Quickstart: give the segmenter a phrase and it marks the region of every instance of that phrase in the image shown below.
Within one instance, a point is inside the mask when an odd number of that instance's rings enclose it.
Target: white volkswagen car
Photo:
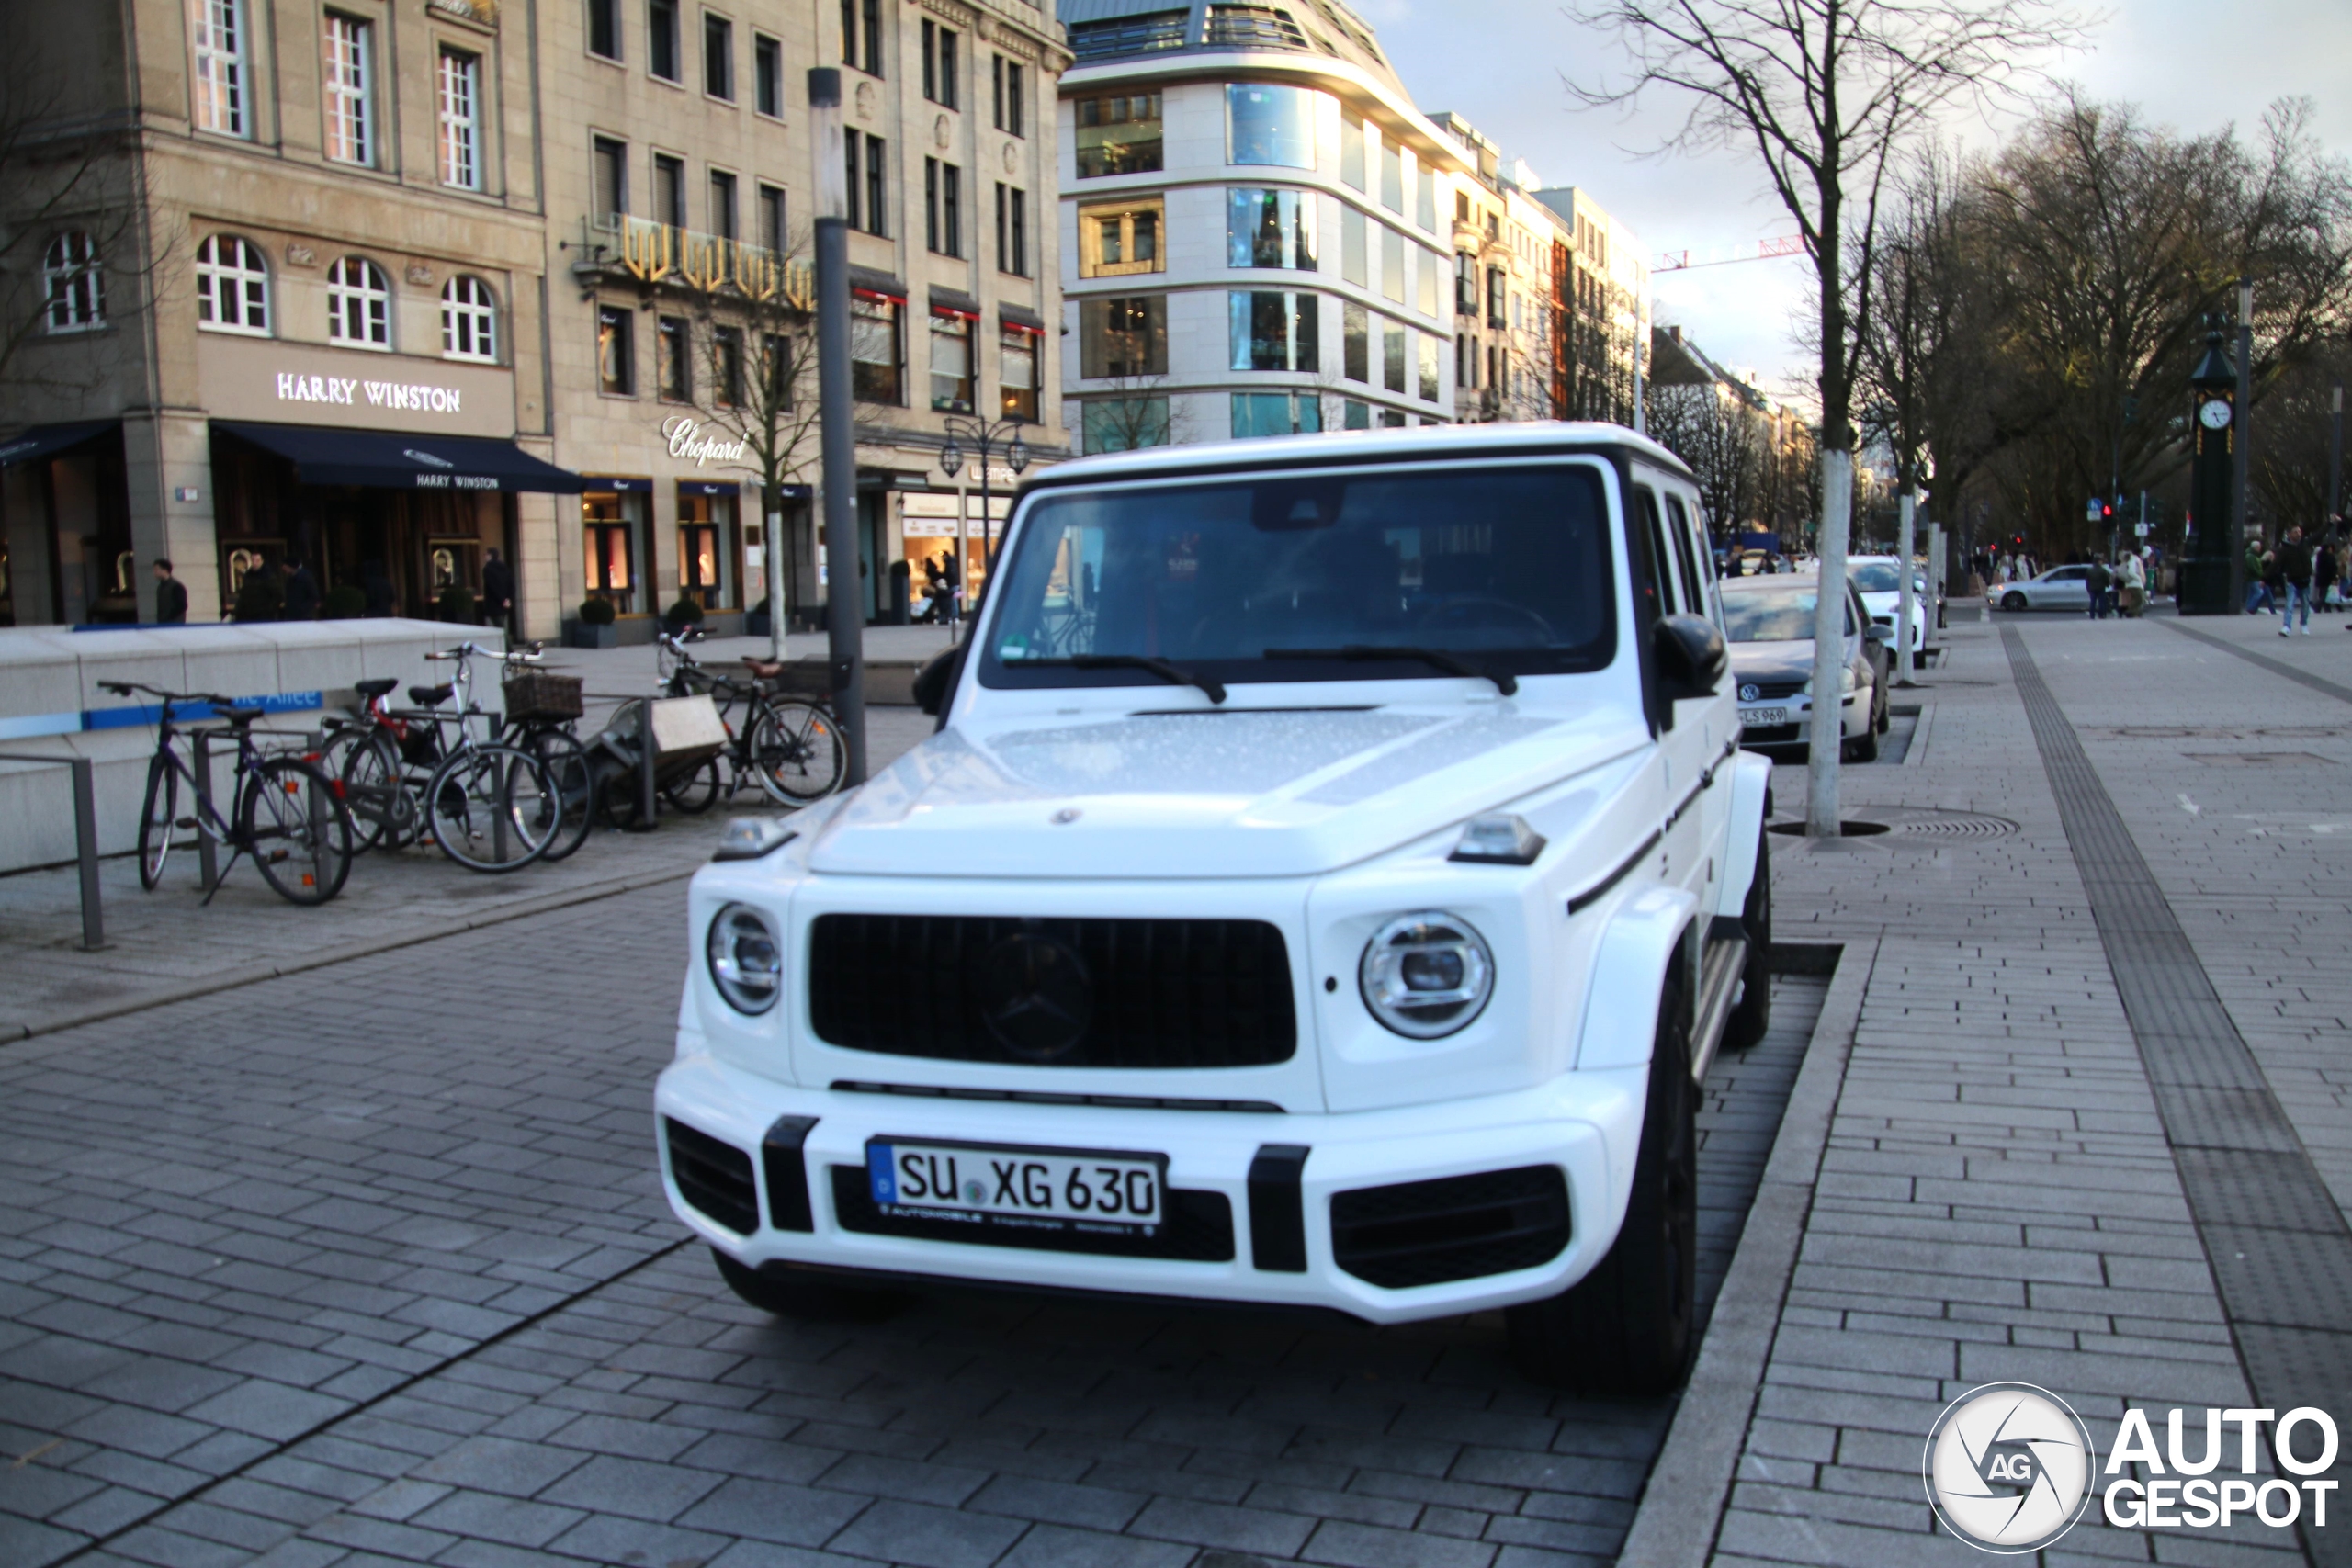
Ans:
[[[671,1202],[747,1301],[788,1315],[870,1311],[897,1293],[948,1282],[1333,1309],[1380,1324],[1505,1309],[1515,1350],[1532,1376],[1594,1389],[1661,1390],[1679,1381],[1690,1348],[1697,1230],[1692,1105],[1717,1045],[1755,1040],[1767,1021],[1766,761],[1742,752],[1697,487],[1666,450],[1616,426],[1502,424],[1193,446],[1071,461],[1021,491],[993,590],[944,688],[939,732],[861,788],[783,819],[742,821],[694,884],[675,1057],[657,1087],[662,1165]]]

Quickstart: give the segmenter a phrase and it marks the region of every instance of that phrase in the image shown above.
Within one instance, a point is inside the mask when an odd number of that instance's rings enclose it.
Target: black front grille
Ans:
[[[1029,1249],[1205,1262],[1231,1262],[1235,1253],[1231,1207],[1224,1193],[1208,1190],[1171,1189],[1166,1191],[1166,1218],[1154,1235],[1020,1228],[980,1221],[912,1218],[885,1214],[874,1201],[865,1168],[838,1165],[830,1167],[836,1220],[843,1231]]]
[[[1744,726],[1741,738],[1743,744],[1752,746],[1796,743],[1800,739],[1799,726],[1793,723],[1776,726]]]
[[[758,1227],[758,1207],[752,1158],[747,1152],[672,1119],[664,1119],[672,1171],[682,1198],[692,1207],[737,1235],[749,1235]]]
[[[1797,695],[1804,690],[1804,679],[1769,681],[1741,681],[1736,682],[1740,699],[1759,701],[1782,700]],[[1747,694],[1750,688],[1754,689],[1757,694],[1752,700]]]
[[[1564,1179],[1557,1167],[1539,1166],[1340,1192],[1330,1200],[1334,1261],[1350,1274],[1385,1288],[1404,1288],[1486,1276],[1539,1265],[1560,1254],[1570,1238],[1569,1214]]]
[[[912,1057],[1061,1067],[1200,1068],[1265,1066],[1289,1060],[1297,1041],[1291,974],[1283,933],[1270,923],[1237,919],[1015,919],[1003,917],[828,914],[814,921],[809,950],[810,1015],[818,1037],[844,1048]],[[1036,1036],[989,1023],[989,1009],[1002,1006],[1004,973],[1016,939],[1054,945],[1076,956],[1080,993],[1058,998],[1074,1020],[1069,1042],[1039,1046]]]

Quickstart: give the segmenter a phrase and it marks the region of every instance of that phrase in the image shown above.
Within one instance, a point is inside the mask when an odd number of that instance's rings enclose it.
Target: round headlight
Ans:
[[[751,906],[739,903],[725,906],[711,922],[706,944],[710,975],[722,998],[738,1012],[756,1016],[773,1009],[781,994],[783,942],[767,914]]]
[[[1433,1039],[1457,1032],[1476,1018],[1493,992],[1493,962],[1486,942],[1467,922],[1445,912],[1423,911],[1398,917],[1384,926],[1366,945],[1360,963],[1360,989],[1368,1009],[1390,1031],[1414,1039]]]

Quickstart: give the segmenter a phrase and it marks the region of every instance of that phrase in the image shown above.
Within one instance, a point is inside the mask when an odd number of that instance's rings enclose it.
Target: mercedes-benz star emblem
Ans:
[[[1739,701],[1747,702],[1756,702],[1760,696],[1760,689],[1757,684],[1747,683],[1740,686],[1738,693]]]
[[[1091,1016],[1091,980],[1079,953],[1066,942],[1038,931],[1021,931],[1002,938],[984,956],[979,1001],[983,1021],[995,1039],[1013,1056],[1031,1062],[1049,1062],[1067,1055],[1083,1036]]]

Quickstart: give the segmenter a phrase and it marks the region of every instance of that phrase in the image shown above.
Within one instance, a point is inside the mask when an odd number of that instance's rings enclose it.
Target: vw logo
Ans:
[[[1947,1407],[1930,1430],[1923,1461],[1923,1476],[1929,1502],[1940,1519],[1958,1538],[1987,1552],[2016,1554],[2033,1552],[2059,1540],[2078,1521],[2089,1499],[2097,1458],[2086,1427],[2072,1409],[2047,1390],[2021,1382],[1996,1382],[1974,1388]]]
[[[455,463],[432,454],[415,449],[403,449],[403,455],[422,465],[441,469],[454,468]]]
[[[1091,1018],[1091,981],[1080,955],[1069,943],[1037,930],[1023,930],[998,941],[984,954],[978,998],[982,1019],[993,1038],[1012,1056],[1033,1063],[1052,1062],[1070,1053],[1083,1035]]]
[[[1760,698],[1760,688],[1753,683],[1744,683],[1738,689],[1739,701],[1753,703]]]

